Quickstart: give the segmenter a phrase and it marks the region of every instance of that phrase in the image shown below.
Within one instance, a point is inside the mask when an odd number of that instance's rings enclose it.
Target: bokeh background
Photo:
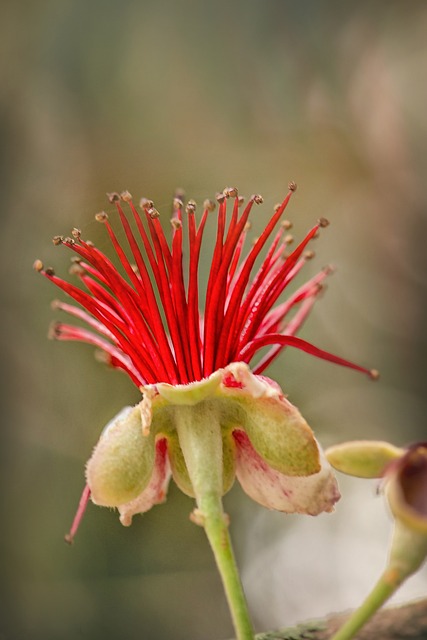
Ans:
[[[24,0],[2,4],[0,27],[1,69],[0,112],[1,116],[2,396],[2,607],[0,635],[1,640],[141,639],[218,640],[232,636],[227,609],[203,531],[188,522],[192,502],[171,486],[168,501],[123,529],[114,513],[90,505],[74,547],[62,543],[83,486],[83,466],[104,424],[124,405],[138,401],[138,393],[127,379],[95,362],[90,346],[48,342],[47,328],[54,315],[48,304],[58,293],[30,269],[36,257],[66,275],[69,256],[49,240],[75,226],[105,248],[103,229],[93,221],[93,213],[109,206],[104,193],[128,188],[136,198],[150,196],[168,220],[173,189],[178,185],[199,202],[228,185],[237,185],[242,194],[262,193],[266,202],[253,218],[255,235],[293,178],[299,186],[289,210],[298,237],[322,214],[333,223],[316,242],[317,267],[333,261],[338,268],[302,335],[321,347],[381,370],[381,380],[374,384],[362,376],[289,350],[270,370],[327,445],[350,438],[386,438],[400,445],[426,437],[427,380],[426,305],[427,158],[426,137],[427,5],[422,1],[230,0],[204,1],[148,0]],[[226,499],[238,557],[257,629],[266,629],[357,605],[383,566],[391,521],[372,483],[340,479],[344,498],[334,515],[315,519],[270,513],[251,503],[236,485]],[[426,570],[401,590],[402,600],[427,593]]]

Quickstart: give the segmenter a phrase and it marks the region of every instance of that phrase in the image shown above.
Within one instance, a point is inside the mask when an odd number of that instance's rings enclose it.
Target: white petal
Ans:
[[[312,515],[317,515],[322,512],[330,512],[340,496],[336,480],[329,464],[320,449],[320,456],[321,468],[319,472],[306,476],[287,476],[271,468],[255,450],[252,446],[248,437],[244,432],[239,430],[233,432],[236,445],[236,475],[244,491],[255,501],[268,508],[289,513],[302,513]]]

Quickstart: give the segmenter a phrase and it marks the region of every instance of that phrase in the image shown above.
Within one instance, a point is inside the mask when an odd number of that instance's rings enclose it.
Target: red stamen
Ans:
[[[213,210],[215,206],[212,201],[206,201],[202,218],[199,227],[196,232],[195,217],[194,215],[195,209],[193,205],[187,207],[188,219],[189,220],[188,227],[190,253],[189,264],[188,297],[188,317],[189,339],[192,356],[193,370],[197,380],[202,379],[202,343],[200,333],[200,324],[198,282],[198,271],[200,252],[204,229],[209,212]]]
[[[163,381],[173,384],[182,384],[198,380],[233,361],[241,360],[248,362],[263,346],[272,346],[254,368],[260,374],[285,347],[293,346],[323,359],[374,375],[366,369],[319,349],[295,336],[309,315],[328,270],[324,270],[309,280],[284,302],[277,304],[279,297],[305,264],[303,253],[308,243],[327,222],[322,218],[288,257],[283,254],[293,238],[287,235],[281,245],[283,232],[292,226],[286,220],[275,234],[258,270],[251,279],[254,264],[283,213],[295,188],[291,182],[286,198],[276,208],[260,237],[255,241],[247,256],[242,259],[249,214],[254,203],[262,203],[261,196],[252,196],[239,218],[239,208],[242,203],[235,188],[228,188],[220,195],[216,237],[207,284],[204,320],[199,313],[199,262],[207,215],[215,206],[207,200],[198,228],[195,219],[195,204],[190,201],[187,206],[189,251],[188,282],[186,287],[183,266],[183,204],[179,198],[174,199],[173,238],[168,244],[153,202],[147,200],[140,202],[145,214],[145,223],[135,207],[129,193],[111,194],[110,199],[116,206],[130,251],[126,253],[104,212],[96,217],[104,223],[124,274],[120,273],[110,259],[92,244],[81,239],[81,231],[74,229],[71,238],[56,237],[53,244],[64,244],[78,256],[74,269],[86,291],[63,280],[36,260],[34,266],[80,305],[82,309],[66,303],[57,303],[56,307],[84,322],[88,329],[59,323],[54,328],[54,336],[61,340],[79,340],[101,348],[111,366],[125,370],[137,386]],[[119,200],[129,204],[139,236],[135,234]],[[226,206],[230,197],[235,198],[228,226]],[[136,263],[134,268],[127,255],[131,253]]]
[[[278,334],[267,334],[267,335],[256,338],[245,346],[238,354],[238,359],[248,363],[258,350],[265,346],[275,344],[286,346],[292,346],[324,360],[362,372],[374,379],[378,376],[376,370],[371,370],[334,355],[326,351],[320,349],[308,342],[300,338],[293,336]]]
[[[210,375],[217,368],[223,365],[221,355],[221,333],[224,331],[222,326],[215,332],[216,320],[220,318],[223,322],[226,296],[229,266],[231,262],[240,237],[247,223],[248,217],[253,205],[253,203],[260,200],[260,196],[254,196],[247,205],[240,219],[234,226],[233,232],[228,234],[224,252],[221,259],[221,265],[213,282],[212,298],[210,307],[211,311],[207,320],[205,317],[205,326],[204,335],[211,340],[210,349],[205,351],[206,355],[204,362],[204,376]]]
[[[87,484],[82,493],[79,503],[78,508],[71,527],[69,533],[65,536],[65,540],[68,544],[72,544],[73,542],[79,526],[85,512],[91,493]]]
[[[248,315],[244,326],[241,330],[241,335],[238,350],[240,351],[244,345],[254,338],[261,323],[278,298],[292,279],[290,276],[292,270],[308,243],[318,231],[319,225],[316,225],[280,267],[274,270],[270,278],[266,283],[259,296],[253,304],[251,310]],[[239,316],[243,316],[244,321],[243,306]]]
[[[117,204],[119,215],[133,255],[135,259],[140,275],[143,289],[147,299],[149,315],[149,325],[154,333],[159,344],[159,349],[162,357],[167,365],[169,372],[173,372],[171,378],[175,384],[178,380],[178,374],[175,363],[160,314],[149,274],[141,253],[128,221],[121,207]],[[131,201],[130,203],[132,210],[138,219],[140,219]]]
[[[227,361],[231,355],[236,338],[236,324],[238,324],[239,313],[241,302],[249,280],[250,274],[257,257],[281,216],[287,205],[293,191],[289,191],[282,203],[277,209],[261,235],[244,261],[242,270],[233,288],[223,323],[218,350],[223,354],[225,360]]]

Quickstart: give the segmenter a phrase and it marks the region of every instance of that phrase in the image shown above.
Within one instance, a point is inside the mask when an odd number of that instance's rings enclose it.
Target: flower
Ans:
[[[394,520],[394,529],[390,544],[388,559],[384,571],[362,604],[352,614],[333,638],[333,640],[349,640],[395,592],[403,582],[420,568],[427,558],[427,442],[420,442],[403,449],[382,441],[353,441],[330,447],[326,452],[326,457],[335,469],[347,474],[363,478],[381,478],[381,488],[384,493]]]
[[[339,444],[329,448],[326,452],[327,458],[334,468],[346,474],[364,478],[382,478],[382,487],[395,520],[416,532],[422,533],[427,537],[427,442],[422,442],[413,444],[406,448],[399,448],[387,442],[377,441],[356,441]]]
[[[137,407],[127,407],[104,430],[87,467],[87,483],[70,535],[74,534],[90,495],[96,504],[118,507],[123,524],[129,524],[133,513],[143,512],[164,499],[171,473],[182,490],[198,499],[198,473],[190,459],[188,429],[202,441],[213,424],[216,435],[216,453],[210,462],[222,468],[221,495],[230,488],[236,474],[247,494],[269,508],[314,514],[331,510],[339,495],[334,477],[311,430],[297,409],[289,402],[276,384],[261,374],[286,346],[295,347],[321,358],[377,377],[376,373],[317,348],[295,335],[309,314],[331,269],[326,267],[284,300],[278,299],[313,254],[305,249],[327,221],[322,218],[291,252],[288,220],[278,225],[296,185],[291,182],[288,193],[244,258],[244,244],[249,226],[248,219],[254,204],[262,204],[262,196],[253,195],[244,208],[236,188],[228,188],[216,196],[219,204],[215,242],[205,292],[199,284],[202,239],[208,217],[216,204],[207,199],[198,226],[195,217],[196,204],[190,200],[185,208],[189,251],[188,265],[184,276],[184,203],[180,197],[174,198],[171,244],[167,240],[152,200],[141,200],[142,216],[128,192],[109,194],[109,202],[115,205],[129,247],[126,251],[104,212],[95,215],[97,220],[105,224],[121,268],[74,229],[71,237],[55,236],[54,244],[67,247],[76,253],[72,271],[80,280],[80,287],[61,278],[37,260],[34,267],[80,305],[56,301],[54,307],[83,322],[77,325],[58,322],[53,325],[50,335],[59,340],[78,340],[97,346],[110,366],[124,370],[144,395]],[[255,271],[255,263],[274,232],[267,252]],[[250,371],[249,363],[265,347],[266,351]],[[227,201],[232,200],[232,210],[227,224]],[[205,298],[203,316],[199,310],[199,298]],[[129,206],[132,221],[123,209],[122,202]]]

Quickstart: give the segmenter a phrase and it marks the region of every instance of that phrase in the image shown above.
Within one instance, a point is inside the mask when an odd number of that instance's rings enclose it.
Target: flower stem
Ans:
[[[206,495],[200,499],[200,510],[203,514],[203,525],[215,557],[216,563],[221,576],[236,634],[237,640],[253,640],[255,634],[250,620],[246,601],[235,560],[228,529],[226,517],[223,511],[221,498],[214,495]]]
[[[193,515],[193,521],[203,526],[212,549],[223,584],[235,630],[237,640],[253,640],[254,634],[229,535],[227,518],[223,510],[221,497],[223,493],[223,445],[221,427],[219,419],[209,402],[200,402],[194,405],[175,406],[175,423],[181,448],[197,502],[197,508]]]
[[[361,606],[353,612],[351,616],[330,640],[350,640],[388,599],[393,594],[397,587],[395,577],[395,573],[388,570],[383,574]]]
[[[427,536],[425,532],[412,529],[404,522],[396,519],[392,540],[388,565],[373,589],[359,608],[355,610],[346,622],[330,640],[350,640],[357,632],[395,592],[409,576],[416,572],[424,561],[427,555]]]

